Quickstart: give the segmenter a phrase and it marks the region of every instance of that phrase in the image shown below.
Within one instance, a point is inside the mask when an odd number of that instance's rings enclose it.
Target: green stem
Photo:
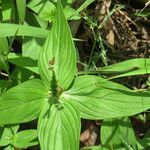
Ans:
[[[96,39],[94,37],[94,43],[92,47],[92,48],[89,59],[88,64],[89,67],[92,61],[92,58],[96,44]]]

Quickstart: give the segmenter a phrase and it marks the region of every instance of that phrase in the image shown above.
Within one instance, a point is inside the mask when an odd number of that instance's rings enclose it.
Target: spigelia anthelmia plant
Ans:
[[[0,146],[7,146],[7,149],[26,148],[33,145],[37,145],[39,140],[40,150],[79,150],[80,133],[81,125],[81,118],[93,120],[103,120],[101,131],[101,138],[102,144],[98,147],[92,147],[88,149],[115,149],[123,146],[126,148],[132,149],[136,144],[136,140],[128,117],[144,111],[150,108],[150,92],[146,90],[144,91],[134,91],[122,85],[96,75],[87,75],[77,72],[77,65],[76,50],[67,20],[64,14],[64,8],[59,0],[56,5],[56,9],[53,21],[52,27],[48,32],[48,36],[43,47],[40,52],[38,58],[38,71],[40,78],[35,76],[31,79],[11,88],[2,91],[0,97],[0,124],[2,129],[0,142]],[[145,69],[143,68],[145,60],[141,59],[134,59],[110,66],[99,69],[95,71],[101,73],[108,72],[118,72],[118,77],[141,74],[150,72],[149,68]],[[38,123],[37,130],[18,131],[19,126],[18,124],[29,122],[34,120],[38,118]],[[132,64],[136,64],[136,69],[133,69]],[[146,58],[147,64],[150,64],[150,60]],[[132,68],[125,68],[130,65]],[[2,86],[4,82],[0,82]],[[122,69],[120,72],[118,68]],[[11,58],[10,61],[14,61]]]

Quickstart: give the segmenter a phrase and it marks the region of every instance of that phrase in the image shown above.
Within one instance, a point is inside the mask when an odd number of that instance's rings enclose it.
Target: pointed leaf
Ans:
[[[39,13],[38,16],[43,19],[50,22],[53,21],[56,11],[56,7],[55,6],[52,2],[48,1],[47,0],[44,4],[44,6],[42,6],[42,8]]]
[[[125,61],[115,64],[100,68],[101,69],[97,69],[97,71],[102,73],[105,74],[118,74],[117,77],[131,76],[135,75],[148,74],[150,73],[150,59],[148,58],[135,58],[137,59],[132,59]]]
[[[86,8],[92,3],[96,0],[86,0],[77,10],[77,12],[80,12]]]
[[[49,1],[45,0],[31,0],[33,1],[29,1],[27,5],[28,9],[29,8],[37,14],[39,14],[41,10],[42,11],[43,10],[45,6]]]
[[[134,133],[134,132],[131,125],[130,120],[126,118],[121,118],[123,119],[108,119],[103,121],[100,133],[101,135],[101,139],[102,143],[104,146],[108,146],[109,148],[113,147],[117,149],[117,147],[120,147],[121,145],[122,143],[123,145],[125,140],[127,144],[128,143],[129,147],[131,145],[136,145],[136,139]]]
[[[8,146],[6,145],[10,144],[12,136],[13,136],[13,134],[11,130],[11,128],[0,127],[0,131],[2,135],[1,134],[0,141],[0,146]],[[9,137],[11,138],[8,138]]]
[[[40,79],[34,79],[25,82],[10,89],[0,96],[0,124],[4,124],[19,123],[30,121],[38,117],[39,113],[40,112],[44,102],[46,99],[48,95],[48,91],[43,85]]]
[[[64,97],[65,101],[67,100],[70,104],[80,112],[81,117],[88,119],[102,119],[113,118],[117,117],[130,116],[144,111],[150,108],[150,100],[149,102],[150,93],[149,91],[145,92],[136,92],[116,83],[111,82],[95,76],[90,76],[86,75],[84,76],[80,76],[75,79],[74,85],[70,90],[63,93],[62,96]]]
[[[5,146],[4,150],[15,150],[15,148],[11,145],[10,145],[6,147]]]
[[[79,116],[75,109],[69,104],[66,103],[60,104],[62,106],[57,106],[53,104],[49,110],[49,104],[44,107],[40,115],[39,121],[38,132],[41,148],[41,150],[51,150],[49,149],[56,150],[78,150],[79,148],[79,143],[80,125],[80,121]]]
[[[6,57],[5,57],[2,55],[1,54],[0,52],[0,72],[2,68],[4,70],[7,72],[8,72],[9,68],[8,63],[6,61]]]
[[[25,57],[29,57],[35,60],[37,60],[39,56],[39,54],[45,40],[41,38],[24,37],[23,39],[22,50],[22,55]]]
[[[50,22],[51,20],[52,22],[56,13],[56,8],[52,1],[42,0],[33,0],[29,2],[27,6],[28,7],[32,10],[41,18]],[[69,6],[67,6],[64,8],[64,12],[66,19],[80,19],[80,17],[79,13]],[[65,3],[63,0],[62,3],[64,2],[64,6],[65,6],[66,1]]]
[[[8,61],[11,62],[11,63],[16,65],[27,69],[37,74],[39,74],[37,65],[37,61],[34,60],[29,57],[24,57],[17,55],[14,53],[9,53],[8,57]]]
[[[66,15],[67,20],[76,20],[81,19],[80,15],[76,10],[69,6],[66,6],[64,9],[65,17]]]
[[[1,134],[0,139],[0,146],[6,146],[12,142],[13,135],[16,133],[19,127],[18,125],[7,125],[9,126],[1,127],[0,128],[0,136]]]
[[[46,38],[49,32],[47,31],[49,30],[38,28],[38,27],[23,25],[14,24],[4,23],[0,23],[0,37],[3,37],[16,36],[14,35],[19,36],[30,36],[35,37]]]
[[[16,0],[17,9],[20,23],[24,23],[26,11],[26,0]]]
[[[2,14],[2,22],[6,22],[10,21],[12,17],[12,13],[14,8],[14,4],[12,0],[7,0],[7,3],[5,0],[1,0],[1,4],[2,12],[1,10]]]
[[[37,130],[31,129],[30,130],[26,130],[18,132],[14,137],[14,141],[13,145],[18,148],[27,148],[31,146],[37,145],[38,143]]]
[[[4,80],[0,80],[0,95],[6,90],[9,83],[9,81]]]
[[[71,83],[74,78],[75,73],[76,69],[76,53],[71,34],[69,27],[64,15],[63,9],[60,3],[59,3],[57,7],[57,13],[54,19],[54,23],[48,37],[40,54],[39,61],[39,70],[41,77],[45,84],[49,87],[50,85],[51,80],[52,76],[52,70],[49,68],[53,65],[54,69],[57,81],[58,81],[58,85],[64,89],[67,89],[68,87]]]
[[[7,56],[8,52],[9,54],[10,49],[7,38],[1,38],[0,36],[0,53],[4,55],[5,56]]]

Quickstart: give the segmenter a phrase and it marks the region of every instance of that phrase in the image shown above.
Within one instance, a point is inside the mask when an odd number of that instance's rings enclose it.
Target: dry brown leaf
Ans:
[[[113,30],[110,30],[108,34],[106,36],[107,43],[112,46],[114,46],[115,42],[115,38]]]
[[[96,144],[97,136],[98,138],[97,132],[98,134],[98,129],[96,125],[92,122],[89,122],[88,127],[82,134],[81,133],[80,140],[83,144],[84,143],[85,146],[91,146]]]

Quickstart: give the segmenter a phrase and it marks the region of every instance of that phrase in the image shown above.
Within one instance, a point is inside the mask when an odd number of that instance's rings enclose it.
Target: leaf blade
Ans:
[[[118,74],[120,74],[116,76],[119,77],[132,76],[134,75],[149,74],[150,72],[150,59],[148,58],[135,58],[137,59],[132,59],[125,61],[115,64],[104,67],[101,68],[96,71],[103,73],[104,74],[112,74],[114,73]]]
[[[38,117],[39,114],[44,102],[46,99],[48,95],[48,91],[47,90],[43,85],[40,79],[34,79],[25,82],[10,89],[0,96],[0,124],[7,124],[18,123],[27,122],[32,120]]]
[[[136,92],[129,89],[123,86],[103,79],[99,77],[94,76],[90,76],[86,75],[88,76],[83,76],[77,77],[77,82],[81,82],[80,83],[81,86],[83,84],[83,80],[85,82],[90,82],[90,80],[95,80],[92,85],[92,89],[89,90],[89,88],[85,86],[78,87],[79,89],[77,90],[77,86],[71,87],[73,88],[68,91],[64,92],[62,95],[67,102],[69,103],[78,110],[81,116],[82,117],[86,119],[106,119],[119,117],[130,116],[144,111],[150,108],[150,101],[148,100],[150,95],[150,92]],[[80,84],[75,83],[75,84],[79,85]]]
[[[47,150],[51,149],[56,150],[66,150],[64,149],[71,150],[75,150],[79,149],[79,143],[80,123],[80,119],[77,112],[75,110],[72,106],[66,103],[63,103],[63,108],[59,110],[56,106],[52,105],[49,111],[48,110],[49,108],[48,104],[46,107],[45,105],[45,107],[41,113],[39,118],[38,131],[39,138],[41,147],[42,150]],[[44,114],[48,111],[49,117]]]
[[[46,38],[48,34],[49,31],[45,29],[38,28],[38,27],[23,25],[14,24],[6,23],[0,23],[0,37],[18,36],[30,36],[35,37]]]
[[[57,7],[57,12],[56,17],[55,17],[53,26],[47,39],[44,45],[43,49],[40,54],[39,61],[39,69],[41,77],[46,85],[49,87],[52,77],[52,70],[49,69],[50,64],[48,63],[51,62],[53,60],[54,69],[57,81],[59,86],[66,90],[71,83],[73,81],[76,69],[76,52],[69,27],[64,15],[63,9],[60,3],[59,3]]]
[[[26,10],[26,0],[16,0],[17,9],[20,23],[24,23]]]
[[[115,119],[112,119],[104,120],[102,124],[101,131],[100,130],[101,140],[103,145],[106,146],[110,147],[111,144],[115,149],[116,146],[116,149],[120,147],[120,148],[123,146],[121,146],[126,140],[126,142],[130,147],[130,145],[135,146],[136,144],[136,138],[132,127],[129,119],[127,118],[120,118]]]
[[[20,148],[27,148],[31,146],[37,145],[38,144],[37,131],[38,130],[32,129],[28,130],[21,131],[17,133],[16,134],[14,138],[15,138],[14,143],[13,143],[15,147]]]
[[[24,57],[17,55],[14,53],[9,53],[8,57],[8,61],[11,63],[16,65],[27,69],[37,74],[39,74],[37,65],[37,61],[34,60],[29,57]]]

